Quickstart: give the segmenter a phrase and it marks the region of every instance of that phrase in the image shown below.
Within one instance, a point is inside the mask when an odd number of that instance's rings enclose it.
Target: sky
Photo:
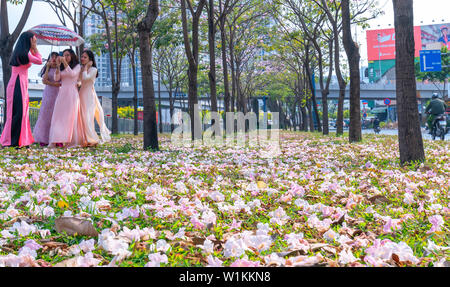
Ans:
[[[450,0],[414,0],[414,25],[425,25],[441,23],[450,23]],[[60,24],[58,18],[47,4],[39,1],[34,1],[31,13],[24,29],[26,30],[40,24]],[[385,14],[368,22],[370,26],[369,30],[376,29],[394,28],[394,24],[393,7],[392,0],[378,0],[379,5]],[[361,29],[357,29],[355,36],[361,47],[361,66],[367,66],[367,54],[366,35],[365,31]],[[14,5],[8,4],[10,30],[14,29],[20,18],[24,5]],[[38,46],[41,53],[45,58],[51,51],[51,46]],[[30,71],[29,75],[30,79],[38,79],[37,73],[41,68],[35,66]],[[53,47],[53,50],[59,51],[64,48]]]

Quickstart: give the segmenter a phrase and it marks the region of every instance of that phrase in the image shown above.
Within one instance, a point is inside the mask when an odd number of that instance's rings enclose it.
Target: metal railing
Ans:
[[[29,115],[31,130],[33,131],[37,121],[39,114],[40,109],[38,108],[30,107],[29,110]]]
[[[134,134],[134,119],[128,119],[118,118],[118,130],[119,134]],[[36,124],[39,114],[39,108],[30,107],[29,110],[30,125],[32,130],[33,130]],[[163,133],[171,133],[171,127],[170,123],[163,123],[162,127]],[[108,129],[112,131],[112,117],[108,116],[105,116],[105,122]],[[138,133],[143,133],[143,121],[138,119]],[[96,130],[99,133],[99,126],[95,122]],[[160,127],[158,123],[158,133]]]
[[[134,120],[132,119],[128,119],[118,118],[118,130],[119,134],[133,134],[134,132]],[[165,133],[171,133],[171,127],[170,123],[163,123],[162,126],[162,132]],[[112,130],[112,117],[106,116],[105,119],[106,126],[107,126],[109,130]],[[143,120],[138,120],[138,133],[143,133]],[[158,123],[158,132],[160,132],[160,127]],[[176,124],[175,127],[177,126]]]

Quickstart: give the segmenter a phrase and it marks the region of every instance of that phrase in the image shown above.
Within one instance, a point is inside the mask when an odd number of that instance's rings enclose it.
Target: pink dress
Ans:
[[[82,71],[82,81],[79,93],[80,97],[80,110],[83,123],[83,127],[85,132],[85,137],[88,144],[94,145],[100,142],[103,143],[107,142],[111,140],[110,131],[108,130],[104,121],[104,113],[95,91],[94,85],[97,73],[97,69],[95,67],[91,67],[88,71]],[[98,124],[100,129],[101,141],[95,129],[95,120]]]
[[[32,63],[40,65],[42,64],[42,58],[39,53],[33,54],[31,51],[28,55],[30,61],[27,65],[13,66],[11,77],[7,86],[6,95],[7,108],[6,115],[7,116],[3,132],[0,138],[0,142],[2,146],[17,146],[21,147],[33,144],[34,140],[31,129],[29,118],[29,105],[28,82],[28,70]]]
[[[42,100],[38,118],[33,133],[35,141],[44,144],[48,145],[49,141],[49,134],[51,121],[55,103],[59,91],[59,87],[48,85],[46,85],[43,92]],[[54,79],[56,68],[50,68],[48,72],[48,80],[53,83],[57,83]]]
[[[81,68],[80,65],[76,65],[73,70],[69,66],[64,70],[60,72],[60,77],[55,74],[55,81],[61,80],[61,86],[58,95],[56,99],[51,122],[49,136],[49,146],[54,146],[58,143],[62,143],[69,147],[85,146],[84,132],[80,115],[80,103],[78,91],[76,86]]]

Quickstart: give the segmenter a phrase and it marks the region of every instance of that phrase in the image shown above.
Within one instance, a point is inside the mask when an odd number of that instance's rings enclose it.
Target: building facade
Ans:
[[[110,65],[110,58],[108,53],[104,53],[100,55],[96,55],[97,67],[99,72],[99,76],[96,82],[96,87],[103,87],[107,88],[112,86],[111,70]],[[89,37],[90,37],[96,34],[100,34],[105,33],[105,29],[102,27],[103,23],[101,17],[97,15],[92,13],[86,20],[84,24],[84,29],[86,42],[86,48],[90,47],[89,41]],[[133,87],[133,75],[132,64],[131,60],[127,55],[122,59],[121,70],[120,68],[121,78],[121,87]],[[140,63],[138,54],[136,54],[134,61],[136,65],[136,75],[138,87],[142,86],[141,85],[141,74]],[[117,72],[117,67],[115,67],[115,72]],[[105,46],[106,44],[106,38],[105,40]]]

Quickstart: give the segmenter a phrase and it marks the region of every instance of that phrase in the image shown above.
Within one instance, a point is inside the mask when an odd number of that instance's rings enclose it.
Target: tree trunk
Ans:
[[[296,111],[296,102],[294,101],[291,108],[291,119],[293,126],[294,131],[298,130],[297,129],[297,117],[298,113]]]
[[[303,131],[307,132],[308,130],[308,118],[307,111],[306,107],[305,107],[300,104],[300,107],[302,115],[302,129],[301,127],[302,131]]]
[[[10,57],[12,53],[12,49],[11,52],[6,52],[4,53],[6,54],[1,56],[2,61],[3,83],[3,93],[4,97],[3,114],[3,125],[6,123],[7,117],[6,89],[10,78],[12,70],[10,65],[9,64]],[[0,134],[2,131],[4,126],[0,126]],[[5,65],[4,63],[9,63]]]
[[[118,111],[117,113],[118,107],[118,95],[120,91],[121,75],[121,59],[122,59],[120,54],[118,44],[119,46],[118,35],[118,16],[117,5],[114,5],[114,30],[115,52],[115,67],[116,69],[115,78],[113,73],[111,73],[112,77],[113,92],[112,103],[112,115],[113,119],[112,132],[114,134],[119,133],[118,128]],[[114,65],[110,68],[114,69]]]
[[[340,66],[340,58],[339,39],[339,35],[338,31],[336,31],[334,33],[335,40],[334,38],[335,44],[335,55],[334,59],[335,63],[335,72],[338,80],[339,86],[339,95],[338,102],[337,119],[336,124],[337,128],[336,135],[339,135],[338,136],[343,134],[343,109],[345,97],[346,86],[347,84],[343,78]],[[336,28],[332,29],[337,30],[337,26]]]
[[[171,79],[169,81],[169,110],[171,121],[171,134],[174,130],[174,124],[172,122],[173,117],[174,113],[174,109],[173,92],[173,83]]]
[[[161,78],[160,63],[158,63],[158,72],[157,70],[158,76],[158,99],[159,103],[158,108],[159,126],[159,129],[160,133],[163,133],[162,113],[162,109],[161,94]]]
[[[321,122],[318,110],[315,94],[315,90],[311,87],[311,90],[313,90],[312,96],[311,100],[312,100],[313,109],[315,117],[316,117],[317,127],[318,132],[322,132],[322,129]],[[313,126],[314,126],[314,121],[313,124],[312,122]]]
[[[241,84],[241,74],[240,67],[241,63],[237,61],[234,63],[236,64],[235,71],[235,75],[236,95],[236,103],[237,111],[239,112],[243,112],[245,115],[245,107],[244,96],[242,95]]]
[[[343,119],[344,103],[345,97],[346,85],[345,81],[341,82],[340,80],[339,83],[339,95],[338,102],[337,119],[336,123],[337,129],[336,133],[339,137],[339,135],[343,135]]]
[[[334,63],[336,76],[338,80],[339,86],[339,90],[338,107],[336,124],[337,128],[336,135],[338,136],[343,134],[343,107],[345,96],[345,92],[347,83],[345,81],[342,75],[340,64],[339,36],[340,32],[338,25],[338,15],[336,14],[333,15],[328,7],[326,0],[321,1],[329,20],[332,25],[332,27],[334,38]]]
[[[5,51],[4,54],[1,55],[2,65],[3,78],[4,90],[3,92],[6,100],[6,90],[9,80],[11,76],[12,70],[11,66],[9,64],[10,58],[12,53],[12,49],[7,49],[10,51]]]
[[[137,87],[136,68],[134,57],[135,57],[135,52],[133,49],[132,57],[130,57],[132,67],[133,81],[133,93],[134,91],[133,97],[134,117],[134,135],[138,135],[139,130],[138,123],[138,94]]]
[[[112,134],[117,134],[119,133],[118,128],[118,95],[120,91],[120,86],[117,82],[113,81],[112,92]]]
[[[314,124],[314,120],[312,104],[312,100],[310,99],[308,99],[307,102],[307,106],[309,118],[309,128],[310,132],[314,132],[315,130]]]
[[[112,125],[111,134],[118,134],[118,124],[117,111],[117,107],[118,99],[117,101],[118,94],[120,90],[120,84],[117,83],[116,78],[116,72],[114,61],[113,45],[112,44],[111,33],[109,24],[105,24],[105,31],[107,36],[109,60],[111,77],[112,93]],[[104,23],[108,23],[111,21],[107,17],[105,9],[103,11],[102,18]],[[119,68],[120,67],[116,67],[117,69],[117,73],[120,73]]]
[[[224,84],[224,108],[225,112],[224,115],[225,117],[226,113],[230,111],[230,91],[228,73],[227,55],[226,51],[227,45],[225,29],[225,17],[223,17],[220,24],[221,38],[222,61],[223,68]],[[224,121],[224,125],[226,123],[225,119]],[[226,130],[226,125],[225,128]]]
[[[198,89],[197,84],[198,69],[199,37],[199,22],[203,8],[206,3],[206,0],[200,0],[197,7],[197,11],[194,12],[192,16],[192,27],[191,25],[192,36],[189,40],[189,35],[186,11],[186,0],[181,0],[181,4],[183,35],[186,53],[189,64],[188,69],[188,103],[191,122],[191,136],[192,140],[201,139],[202,137],[202,132],[198,129],[202,126],[198,112],[193,109],[198,103],[198,97],[197,93]],[[190,41],[192,41],[192,51],[191,46]]]
[[[343,0],[341,8],[342,9],[343,33],[343,41],[345,50],[348,58],[350,71],[350,116],[349,139],[350,142],[358,142],[362,140],[360,106],[360,73],[359,64],[360,58],[359,47],[353,40],[351,34],[350,15],[349,0]]]
[[[322,96],[323,118],[323,134],[328,136],[329,132],[329,127],[328,102],[329,88],[331,81],[332,74],[333,68],[333,49],[334,39],[330,39],[329,44],[329,72],[328,77],[326,81],[325,88],[323,89]],[[339,49],[336,45],[335,50]]]
[[[313,84],[315,80],[312,74],[309,60],[305,60],[305,67],[306,75],[308,79],[308,85],[310,88],[311,92],[312,108],[314,112],[316,118],[317,126],[317,131],[322,132],[321,122],[320,119],[316,101],[314,85]],[[309,48],[307,46],[306,54],[306,58],[309,59],[309,54],[308,50]],[[314,126],[314,122],[313,120],[311,124],[313,128]],[[315,130],[314,128],[310,130],[313,132]]]
[[[226,113],[230,111],[230,91],[228,74],[228,70],[227,55],[226,51],[227,47],[226,39],[225,26],[225,17],[223,17],[220,23],[221,39],[222,61],[223,68],[224,84],[224,112],[225,110],[224,116],[225,118],[226,117]],[[223,124],[224,122],[224,130],[226,130],[226,121],[224,117]]]
[[[315,45],[318,56],[319,66],[319,70],[320,74],[319,78],[321,90],[322,98],[322,105],[323,115],[322,119],[323,123],[323,134],[328,136],[329,132],[329,128],[328,109],[328,101],[329,87],[332,74],[333,56],[333,42],[331,39],[329,42],[329,63],[328,68],[329,66],[329,72],[327,80],[324,86],[323,63],[323,55],[319,46]]]
[[[10,34],[9,28],[7,4],[7,0],[0,0],[0,56],[2,63],[3,81],[4,95],[5,99],[3,115],[4,115],[4,124],[6,121],[6,114],[7,109],[6,96],[6,89],[11,76],[12,70],[11,66],[9,64],[13,49],[15,43],[23,29],[27,21],[31,11],[33,0],[27,0],[22,14],[20,19],[17,25],[12,34]]]
[[[78,33],[83,39],[84,37],[84,16],[83,5],[80,5],[79,10],[80,15],[79,16],[79,26]],[[82,53],[83,53],[85,45],[83,44],[82,44],[78,47],[79,51],[79,56],[80,58]],[[74,26],[76,26],[75,24]]]
[[[397,83],[396,87],[397,97],[398,133],[400,157],[400,161],[402,165],[416,161],[424,162],[425,158],[422,136],[420,128],[420,122],[416,94],[416,82],[414,64],[415,46],[414,46],[413,5],[413,0],[393,0],[394,12],[394,21],[396,37],[396,75]]]
[[[233,35],[231,31],[230,32],[229,46],[230,58],[230,66],[232,83],[231,100],[231,110],[229,111],[234,112],[235,110],[235,103],[237,102],[237,98],[236,77],[235,65],[234,58],[234,46]]]
[[[209,0],[208,19],[208,34],[209,46],[210,68],[209,75],[210,91],[211,109],[214,113],[218,111],[217,104],[216,77],[216,65],[215,60],[216,62],[215,51],[215,44],[216,26],[214,22],[214,0]],[[214,124],[214,119],[212,119],[212,124]]]
[[[151,0],[148,6],[146,16],[138,25],[140,48],[142,79],[144,115],[144,149],[148,149],[159,150],[158,141],[158,136],[156,120],[156,110],[154,92],[153,74],[152,65],[152,54],[150,42],[150,34],[154,23],[159,13],[159,0]]]

